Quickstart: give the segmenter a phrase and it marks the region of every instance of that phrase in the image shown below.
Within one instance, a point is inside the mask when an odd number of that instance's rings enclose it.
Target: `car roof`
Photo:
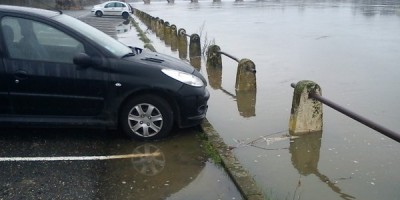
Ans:
[[[23,14],[27,14],[41,16],[50,18],[61,14],[61,11],[58,12],[54,11],[37,8],[27,7],[18,6],[8,5],[0,5],[0,12],[7,12]]]
[[[128,4],[126,2],[116,1],[105,1],[107,2],[103,2],[102,4],[113,3],[118,2],[119,3]]]

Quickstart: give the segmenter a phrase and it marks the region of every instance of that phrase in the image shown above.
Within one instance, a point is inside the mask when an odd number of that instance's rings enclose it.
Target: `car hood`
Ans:
[[[193,74],[196,70],[188,63],[179,59],[163,54],[145,51],[143,51],[143,52],[134,56],[126,58],[126,59],[138,62],[142,64],[147,65],[154,67],[159,67],[160,69],[164,68],[168,68],[177,70]]]

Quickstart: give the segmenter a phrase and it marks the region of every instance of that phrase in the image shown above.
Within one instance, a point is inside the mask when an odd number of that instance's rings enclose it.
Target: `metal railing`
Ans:
[[[400,142],[400,134],[385,127],[375,122],[349,110],[348,109],[341,106],[326,98],[319,95],[314,92],[311,91],[308,96],[316,100],[317,100],[326,105],[359,122],[367,126],[372,129],[377,131],[386,136],[398,142]],[[296,85],[297,84],[293,83],[291,85],[294,89]]]

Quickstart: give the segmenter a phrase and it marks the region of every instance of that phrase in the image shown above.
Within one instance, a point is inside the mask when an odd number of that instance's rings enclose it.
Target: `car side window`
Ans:
[[[106,5],[105,8],[117,7],[115,5],[115,4],[116,3],[110,3]]]
[[[72,37],[48,25],[35,21],[27,19],[14,17],[4,17],[1,22],[2,31],[10,57],[15,59],[36,60],[54,62],[73,63],[73,56],[81,52],[85,52],[83,44]]]
[[[121,3],[117,3],[117,6],[115,7],[125,7],[125,5]]]

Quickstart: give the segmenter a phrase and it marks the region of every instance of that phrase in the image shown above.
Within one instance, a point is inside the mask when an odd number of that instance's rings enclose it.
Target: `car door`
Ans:
[[[4,38],[7,36],[7,31],[2,28],[0,36],[1,40],[0,51],[0,59],[1,57],[0,64],[0,116],[9,114],[11,106],[10,105],[8,90],[8,78],[5,72],[5,66],[4,68],[3,58],[8,55],[4,44],[8,41]]]
[[[80,52],[86,52],[88,47],[85,43],[50,25],[42,22],[16,17],[9,16],[1,18],[1,27],[7,26],[12,28],[15,36],[14,42],[16,46],[15,51],[10,45],[6,45],[10,52],[9,57],[3,58],[5,71],[9,87],[9,95],[13,109],[13,114],[18,115],[41,116],[98,116],[104,109],[104,100],[106,92],[106,82],[108,79],[108,72],[104,71],[98,71],[92,68],[81,68],[73,64],[73,56]]]
[[[104,8],[104,14],[107,15],[115,15],[116,11],[117,7],[116,9],[116,4],[115,2],[111,2],[111,3],[106,4]]]
[[[124,10],[127,9],[125,5],[125,4],[117,2],[116,5],[116,10],[115,15],[121,15]]]

